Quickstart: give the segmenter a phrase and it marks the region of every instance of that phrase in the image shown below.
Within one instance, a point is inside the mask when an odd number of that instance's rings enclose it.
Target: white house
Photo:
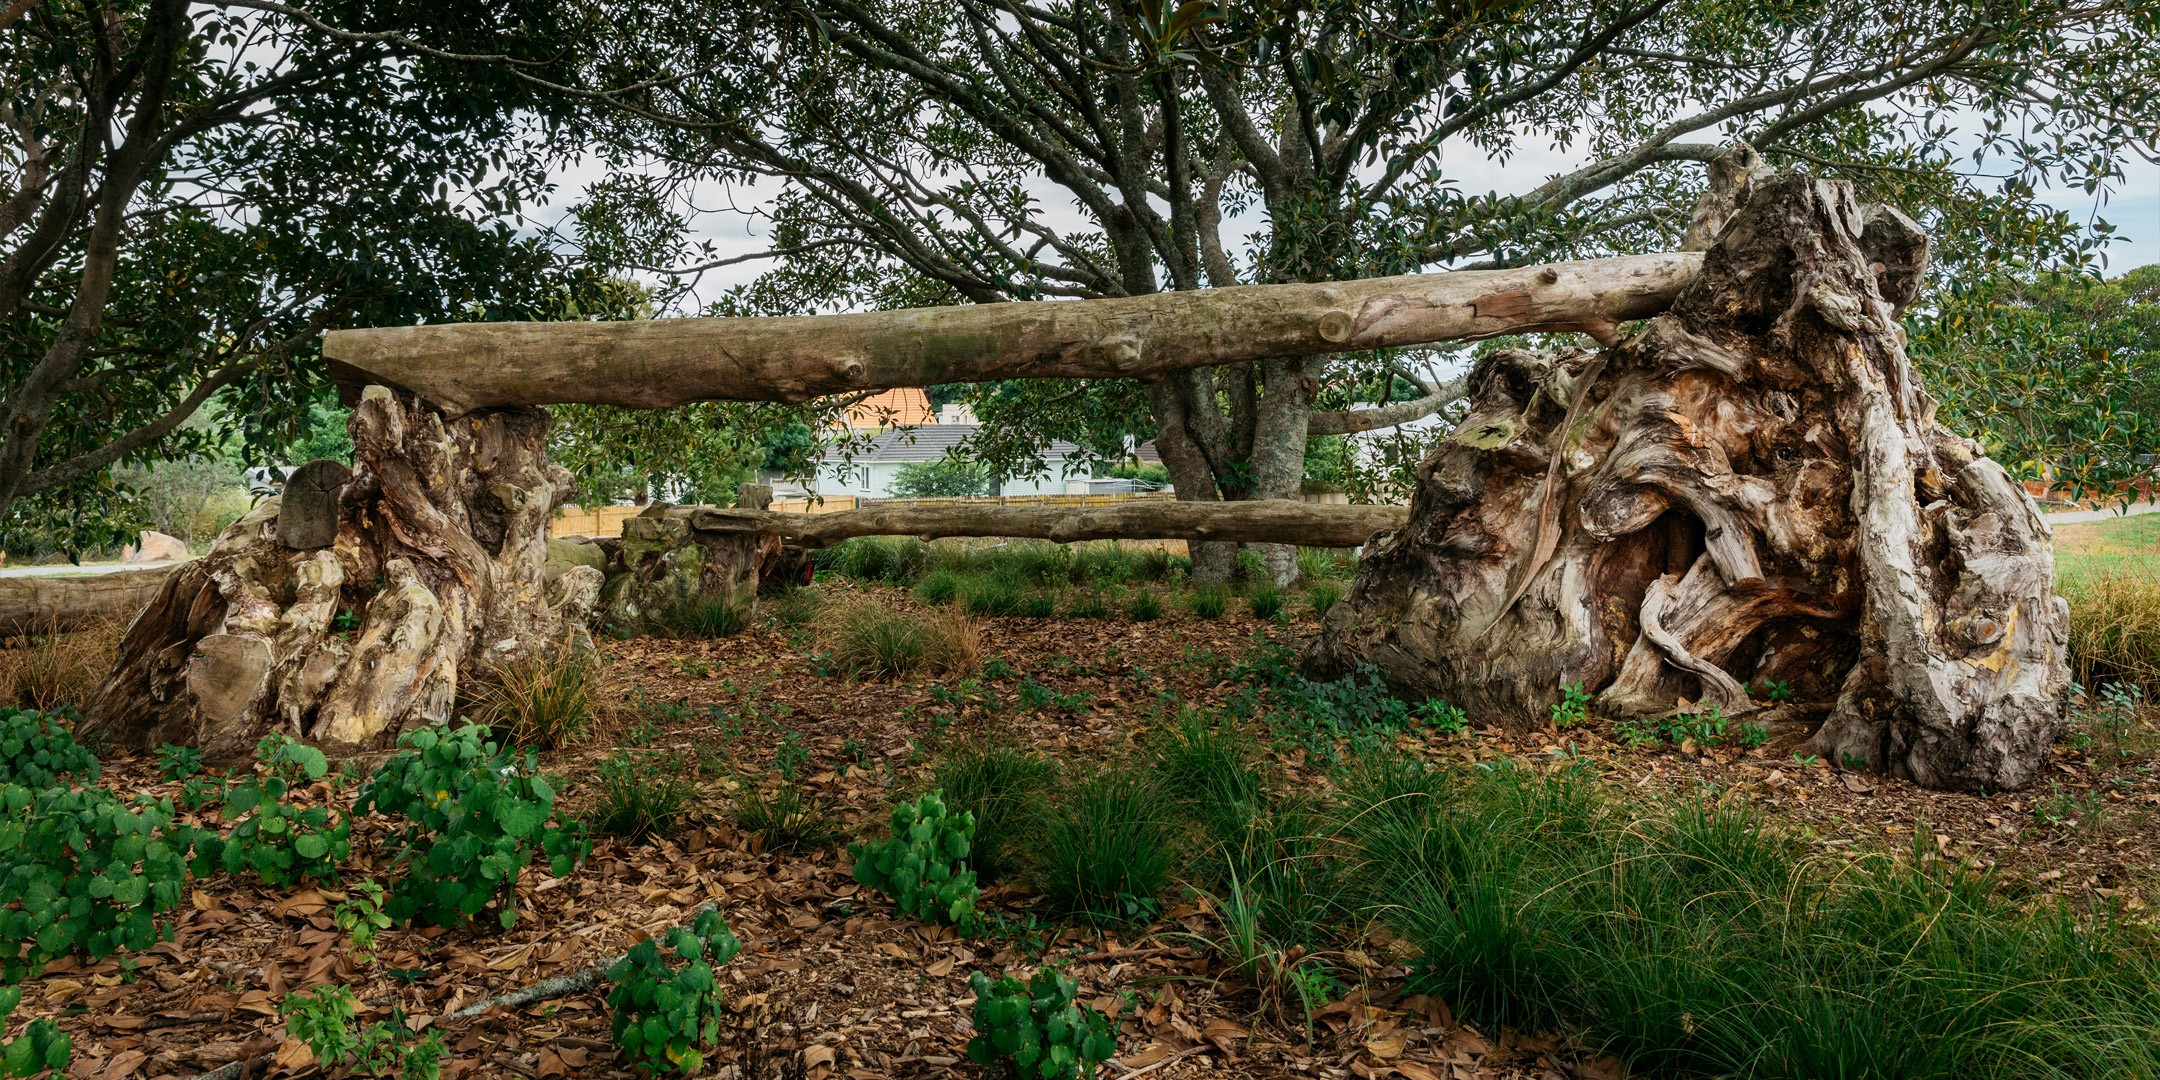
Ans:
[[[887,430],[873,436],[850,457],[829,448],[822,456],[813,490],[823,496],[851,495],[863,498],[893,498],[892,486],[904,465],[940,461],[977,431],[977,425],[939,423]],[[1034,477],[1004,478],[994,485],[993,495],[1085,494],[1092,490],[1088,469],[1066,476],[1067,462],[1080,453],[1080,447],[1058,440],[1043,452],[1043,471]]]

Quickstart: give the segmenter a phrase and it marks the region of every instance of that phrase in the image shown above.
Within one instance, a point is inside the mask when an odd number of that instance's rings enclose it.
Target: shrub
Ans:
[[[926,604],[941,606],[951,603],[958,595],[963,580],[959,574],[949,569],[939,569],[926,574],[915,587],[914,593],[917,599]]]
[[[1126,615],[1131,621],[1142,622],[1152,621],[1162,616],[1162,606],[1160,601],[1149,589],[1141,588],[1133,591],[1128,601]]]
[[[520,758],[483,739],[482,728],[468,724],[460,728],[428,727],[408,732],[399,739],[400,752],[382,764],[358,793],[354,814],[375,810],[406,820],[391,840],[395,853],[393,865],[403,872],[394,882],[386,912],[401,924],[417,919],[448,928],[467,923],[498,898],[504,898],[498,918],[505,929],[515,923],[514,891],[518,875],[536,855],[545,855],[555,876],[566,875],[585,849],[583,837],[553,821],[555,793],[530,750]]]
[[[1116,1027],[1113,1021],[1088,1005],[1076,1003],[1077,982],[1046,966],[1038,970],[1027,984],[1007,975],[993,981],[981,971],[972,974],[970,984],[976,998],[971,1017],[976,1034],[967,1045],[969,1060],[986,1067],[1002,1064],[1011,1075],[1052,1080],[1094,1076],[1096,1067],[1116,1054]]]
[[[1035,884],[1059,912],[1113,919],[1151,915],[1178,859],[1178,828],[1172,808],[1149,776],[1126,769],[1109,769],[1079,781],[1064,802],[1051,806],[1036,846]]]
[[[930,922],[949,923],[968,933],[976,926],[977,875],[966,867],[976,826],[973,815],[964,810],[949,814],[939,792],[933,789],[911,802],[896,803],[891,815],[891,836],[882,842],[850,846],[855,880],[894,899],[899,912]]]
[[[1019,869],[1027,844],[1023,841],[1042,823],[1046,793],[1057,778],[1057,768],[1046,759],[1003,742],[973,741],[955,746],[936,767],[935,780],[946,804],[954,810],[970,814],[975,824],[970,859],[981,876],[993,880]]]
[[[177,782],[194,776],[200,772],[202,767],[202,755],[196,748],[167,743],[160,746],[155,753],[159,774],[168,781]]]
[[[685,639],[708,639],[732,636],[740,632],[748,625],[751,606],[748,597],[737,598],[698,593],[678,601],[661,613],[656,622],[674,637]]]
[[[652,837],[672,835],[686,817],[696,788],[675,757],[658,751],[639,754],[620,751],[599,765],[597,775],[599,794],[591,819],[593,830],[633,843]]]
[[[959,674],[972,670],[979,661],[980,641],[976,623],[959,613],[947,612],[920,617],[865,597],[831,601],[819,612],[815,624],[818,646],[836,669],[851,676],[898,679],[920,672],[935,674]]]
[[[931,461],[904,463],[898,467],[890,490],[894,496],[904,498],[980,497],[992,494],[995,483],[988,466],[980,462],[947,457]]]
[[[0,1078],[27,1078],[49,1070],[54,1077],[62,1075],[68,1065],[72,1050],[72,1040],[50,1020],[40,1019],[30,1022],[22,1033],[13,1039],[0,1039]],[[20,1003],[23,991],[18,987],[0,988],[0,1030],[4,1030],[8,1017]]]
[[[567,649],[553,653],[533,653],[493,666],[474,694],[470,717],[495,729],[498,735],[519,746],[551,751],[582,740],[591,725],[602,677],[602,663],[597,653],[589,649]]]
[[[2160,579],[2146,574],[2106,572],[2063,575],[2058,585],[2071,610],[2070,656],[2074,680],[2090,688],[2108,681],[2118,681],[2140,687],[2149,695],[2160,695]]]
[[[70,954],[100,960],[121,949],[142,951],[163,936],[155,917],[178,904],[182,895],[192,831],[172,829],[172,805],[162,801],[129,808],[103,788],[49,788],[37,791],[18,785],[0,786],[0,982],[14,983],[38,972],[46,961]]]
[[[1205,585],[1194,589],[1186,596],[1186,605],[1191,614],[1199,618],[1211,620],[1220,618],[1227,609],[1230,597],[1229,590],[1223,586]]]
[[[76,741],[71,730],[58,715],[39,711],[0,707],[0,784],[20,784],[37,790],[58,785],[63,777],[75,776],[86,782],[95,782],[101,776],[101,766],[96,756]]]
[[[1586,691],[1582,683],[1577,682],[1562,686],[1562,698],[1550,707],[1550,717],[1555,727],[1563,730],[1587,723],[1593,696]],[[1721,713],[1718,718],[1718,729],[1722,732],[1723,721]]]
[[[218,864],[229,874],[251,869],[265,884],[281,887],[307,880],[337,882],[340,864],[350,854],[350,822],[323,805],[300,807],[285,801],[294,789],[322,778],[329,768],[323,751],[274,733],[265,737],[257,747],[261,775],[242,780],[227,793],[223,815],[237,824],[221,842],[203,841],[204,852],[216,851]]]
[[[1310,587],[1306,595],[1307,603],[1315,616],[1324,618],[1332,607],[1341,600],[1342,592],[1341,587],[1332,581],[1320,581]]]
[[[674,1070],[690,1076],[701,1071],[705,1052],[716,1044],[720,1035],[723,994],[714,969],[731,961],[742,948],[719,911],[708,908],[700,911],[690,927],[673,927],[663,939],[640,942],[607,972],[613,987],[607,996],[614,1039],[637,1068],[651,1074]]]
[[[1247,599],[1248,608],[1254,617],[1263,621],[1275,619],[1284,607],[1284,598],[1280,590],[1271,585],[1263,584],[1253,588],[1248,592]]]
[[[122,627],[118,621],[67,632],[33,631],[15,648],[0,650],[0,702],[38,711],[54,711],[70,705],[85,706],[112,666]]]

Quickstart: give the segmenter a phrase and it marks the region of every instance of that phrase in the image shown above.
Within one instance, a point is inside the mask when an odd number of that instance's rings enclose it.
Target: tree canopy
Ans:
[[[572,9],[545,3],[319,3],[300,9],[255,2],[32,0],[7,7],[0,48],[0,393],[0,544],[70,547],[103,544],[131,523],[126,489],[111,480],[114,464],[189,457],[233,440],[263,459],[303,431],[326,382],[316,348],[328,327],[531,314],[580,281],[575,269],[541,239],[513,231],[514,214],[547,185],[546,114],[563,102],[508,74],[518,52],[570,38]],[[185,424],[213,396],[225,403],[214,425]],[[430,38],[434,54],[403,44],[406,31]]]

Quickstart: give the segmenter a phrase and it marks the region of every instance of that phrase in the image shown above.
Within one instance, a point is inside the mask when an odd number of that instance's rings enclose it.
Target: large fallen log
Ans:
[[[0,637],[75,630],[102,623],[129,621],[151,600],[174,567],[168,566],[123,571],[0,577]]]
[[[858,536],[973,537],[1012,537],[1067,542],[1107,539],[1166,539],[1296,544],[1319,547],[1355,547],[1377,534],[1403,526],[1409,510],[1401,506],[1321,505],[1285,500],[1261,500],[1202,503],[1163,500],[1081,507],[946,504],[881,506],[824,514],[679,507],[667,513],[686,517],[695,531],[752,533],[775,536],[810,549]]]
[[[1476,714],[1528,726],[1577,685],[1609,716],[1747,712],[1765,695],[1813,703],[1829,716],[1812,743],[1833,765],[1889,771],[1930,786],[1998,791],[2031,784],[2065,718],[2068,610],[2054,594],[2050,536],[2030,497],[1971,442],[1943,428],[1906,354],[1898,314],[1918,293],[1929,245],[1915,224],[1892,209],[1860,205],[1850,185],[1782,174],[1756,180],[1673,310],[1603,353],[1501,351],[1482,358],[1469,377],[1470,414],[1421,466],[1408,526],[1369,545],[1350,593],[1329,614],[1310,659],[1323,671],[1370,664],[1399,692],[1443,698]]]
[[[798,402],[833,393],[956,382],[1033,378],[1130,377],[1273,357],[1356,351],[1538,331],[1585,330],[1601,336],[1617,323],[1657,315],[1694,278],[1702,259],[1697,253],[1667,253],[1548,264],[1517,269],[1402,276],[1330,283],[1243,286],[1071,302],[1020,302],[806,317],[657,319],[642,321],[444,324],[334,331],[324,337],[324,353],[351,389],[374,382],[409,390],[453,416],[490,406],[586,403],[653,408],[710,400]]]

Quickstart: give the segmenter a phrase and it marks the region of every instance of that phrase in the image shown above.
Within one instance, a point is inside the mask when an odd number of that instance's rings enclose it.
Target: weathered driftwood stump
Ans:
[[[1916,225],[1893,210],[1860,206],[1847,185],[1791,175],[1756,176],[1693,283],[1643,331],[1600,354],[1501,352],[1481,359],[1471,377],[1472,410],[1448,443],[1422,463],[1409,525],[1370,546],[1349,596],[1331,612],[1309,659],[1323,671],[1369,662],[1399,691],[1443,698],[1479,714],[1532,723],[1572,684],[1583,684],[1608,716],[1721,708],[1730,717],[1756,709],[1750,689],[1782,682],[1825,717],[1812,744],[1833,762],[1888,771],[1934,787],[2001,790],[2030,784],[2064,718],[2067,608],[2054,594],[2050,535],[2027,494],[1970,442],[1942,429],[1905,353],[1897,313],[1915,296],[1928,245]]]
[[[602,624],[612,633],[625,634],[653,631],[710,634],[718,624],[716,608],[731,611],[738,625],[747,621],[758,593],[761,557],[779,547],[777,538],[756,534],[717,532],[696,528],[693,517],[698,508],[657,505],[625,521],[601,595]]]
[[[461,684],[497,664],[534,652],[591,647],[587,628],[602,576],[589,566],[575,566],[547,580],[547,524],[568,491],[568,474],[545,456],[549,417],[534,407],[481,410],[447,422],[433,408],[369,386],[352,416],[355,469],[340,487],[336,469],[310,466],[283,500],[270,500],[223,532],[208,555],[177,569],[125,633],[114,668],[91,703],[83,727],[137,751],[168,742],[197,746],[217,758],[238,757],[270,730],[361,748],[380,748],[409,726],[452,719]]]

